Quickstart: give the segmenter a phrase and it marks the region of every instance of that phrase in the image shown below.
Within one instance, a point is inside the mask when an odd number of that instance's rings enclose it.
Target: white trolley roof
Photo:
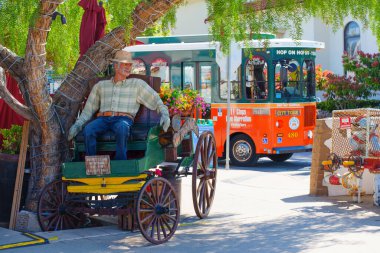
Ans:
[[[122,49],[129,52],[139,52],[162,51],[200,50],[214,50],[219,47],[220,43],[218,42],[206,42],[186,43],[183,42],[179,43],[155,44],[146,44],[130,46]],[[242,48],[281,48],[285,47],[298,48],[311,48],[322,49],[325,47],[325,43],[316,41],[302,40],[297,41],[290,39],[270,39],[268,40],[253,40],[246,42],[237,42],[238,46]]]

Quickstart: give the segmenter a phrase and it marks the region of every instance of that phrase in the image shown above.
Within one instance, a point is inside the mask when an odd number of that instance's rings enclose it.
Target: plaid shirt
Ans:
[[[117,112],[124,112],[135,116],[141,104],[152,110],[155,110],[162,115],[169,116],[168,109],[163,103],[158,93],[154,90],[143,80],[135,78],[131,78],[115,83],[113,83],[112,79],[98,82],[93,88],[89,96],[84,109],[75,123],[80,130],[84,124],[88,122],[97,111],[102,112],[110,111]]]

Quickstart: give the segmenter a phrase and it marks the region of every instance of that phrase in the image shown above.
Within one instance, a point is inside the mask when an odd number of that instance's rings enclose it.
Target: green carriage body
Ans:
[[[147,170],[156,166],[164,161],[164,150],[159,143],[159,134],[160,128],[157,125],[149,130],[146,140],[140,140],[136,141],[130,140],[128,142],[128,150],[136,150],[145,152],[145,155],[141,158],[126,160],[110,160],[111,169],[111,173],[106,175],[86,175],[85,162],[81,161],[69,162],[64,163],[62,167],[62,173],[64,178],[73,180],[77,178],[113,177],[134,177]],[[97,151],[115,151],[116,142],[108,141],[106,142],[97,142]],[[79,157],[79,153],[84,152],[84,142],[75,143],[75,152]],[[133,126],[137,128],[142,126]]]

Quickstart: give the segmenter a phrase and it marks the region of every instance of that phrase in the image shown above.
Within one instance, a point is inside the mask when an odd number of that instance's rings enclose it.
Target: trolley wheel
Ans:
[[[68,195],[67,188],[68,183],[64,181],[60,180],[56,180],[46,185],[41,194],[39,200],[37,213],[38,219],[40,226],[43,231],[48,231],[69,229],[76,228],[83,226],[86,218],[85,214],[75,211],[75,207],[78,207],[79,204],[74,202],[67,199]]]
[[[212,205],[215,193],[217,170],[217,163],[216,144],[215,139],[213,135],[210,131],[207,131],[202,133],[202,134],[199,138],[194,156],[192,176],[192,194],[194,210],[199,218],[204,218],[208,215]]]
[[[232,164],[239,166],[245,167],[248,166],[256,165],[257,162],[259,158],[257,154],[256,153],[256,149],[255,145],[249,136],[243,134],[240,134],[236,135],[231,138],[230,149],[230,156]]]
[[[160,177],[156,177],[146,182],[140,190],[138,195],[136,213],[138,225],[143,236],[150,242],[154,244],[160,244],[166,242],[172,237],[176,230],[179,222],[180,214],[180,208],[177,195],[169,181]]]
[[[291,158],[293,154],[294,153],[289,153],[285,154],[274,154],[268,155],[268,158],[272,160],[274,162],[283,162]]]

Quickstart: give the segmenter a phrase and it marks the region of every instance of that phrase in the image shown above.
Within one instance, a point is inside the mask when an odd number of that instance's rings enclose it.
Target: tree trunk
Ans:
[[[34,26],[30,28],[27,41],[26,52],[24,63],[24,72],[28,84],[26,92],[28,93],[32,110],[37,120],[32,123],[33,131],[37,135],[32,137],[32,149],[38,146],[42,152],[40,156],[31,157],[33,179],[34,188],[37,191],[29,193],[27,205],[28,209],[35,211],[37,206],[37,197],[45,185],[52,181],[59,172],[61,159],[59,143],[62,138],[59,121],[48,90],[46,86],[47,83],[45,65],[46,67],[46,43],[52,20],[50,14],[54,12],[59,3],[41,1],[39,13],[40,15],[35,21]],[[34,167],[39,160],[41,161],[41,168]],[[37,137],[41,137],[40,140],[33,141]]]

